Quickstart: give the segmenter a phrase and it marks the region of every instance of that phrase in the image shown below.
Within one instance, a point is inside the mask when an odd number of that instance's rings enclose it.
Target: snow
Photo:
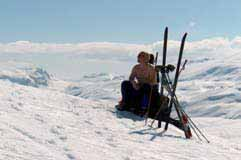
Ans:
[[[240,159],[241,153],[241,123],[240,119],[235,120],[219,118],[213,118],[201,117],[193,119],[211,141],[209,144],[196,138],[190,140],[186,140],[182,132],[171,126],[167,132],[160,136],[162,129],[152,128],[144,125],[143,119],[126,112],[115,112],[113,101],[101,100],[95,101],[81,98],[56,91],[40,88],[29,87],[5,81],[0,81],[0,104],[1,108],[0,113],[1,120],[0,125],[1,144],[0,149],[0,159],[62,159],[146,159]]]
[[[0,159],[8,160],[44,160],[83,160],[87,159],[120,160],[166,159],[171,160],[179,159],[184,160],[201,160],[213,159],[226,160],[230,159],[235,160],[241,160],[241,79],[240,74],[241,70],[240,55],[236,52],[231,52],[232,58],[227,53],[218,55],[218,47],[207,54],[188,54],[183,57],[189,60],[185,69],[182,73],[178,85],[177,95],[181,104],[196,124],[211,142],[200,141],[195,136],[188,140],[184,138],[183,132],[170,125],[169,130],[163,133],[162,128],[158,130],[156,122],[153,127],[145,126],[144,119],[127,112],[117,112],[114,107],[120,98],[120,84],[128,75],[100,71],[101,67],[96,73],[86,74],[71,81],[64,81],[57,78],[41,67],[17,61],[10,61],[0,62],[0,142]],[[172,53],[169,62],[175,64],[176,58]],[[195,48],[199,50],[198,46],[191,46]]]
[[[28,65],[30,64],[21,63],[23,64],[19,63],[15,68],[15,64],[17,63],[9,62],[7,63],[2,63],[0,64],[1,68],[3,68],[7,66],[7,70],[0,71],[0,79],[5,80],[12,81],[10,82],[17,83],[23,85],[37,87],[44,86],[48,86],[48,83],[50,79],[50,75],[46,71],[41,68],[30,66]]]

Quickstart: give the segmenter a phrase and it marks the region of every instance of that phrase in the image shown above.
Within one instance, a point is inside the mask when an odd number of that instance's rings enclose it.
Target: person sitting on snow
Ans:
[[[156,73],[154,66],[149,63],[150,58],[149,54],[143,51],[138,54],[137,60],[139,64],[135,65],[132,69],[129,79],[122,82],[121,87],[122,99],[117,106],[118,111],[119,110],[131,110],[131,107],[134,111],[135,112],[139,112],[140,114],[144,114],[147,109],[149,104],[149,100],[151,89],[152,86],[152,92],[158,92],[158,88],[154,86],[158,85],[157,84],[157,80]]]

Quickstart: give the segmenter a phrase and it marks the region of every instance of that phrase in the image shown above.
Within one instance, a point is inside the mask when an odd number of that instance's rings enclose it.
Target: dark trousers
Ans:
[[[127,105],[131,107],[145,109],[148,107],[150,94],[151,90],[151,85],[147,84],[146,83],[141,86],[139,90],[134,89],[130,81],[123,81],[121,85],[122,101]],[[158,86],[153,86],[152,94],[153,93],[157,93],[158,91]]]

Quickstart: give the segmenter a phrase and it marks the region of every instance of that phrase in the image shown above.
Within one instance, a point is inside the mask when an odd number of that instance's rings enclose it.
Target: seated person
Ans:
[[[149,103],[149,99],[151,90],[152,87],[152,92],[158,92],[157,81],[156,72],[154,66],[153,66],[149,63],[150,57],[151,56],[147,53],[142,51],[138,55],[137,60],[139,64],[135,65],[132,69],[132,71],[129,77],[129,80],[123,81],[121,87],[122,99],[117,107],[118,110],[130,110],[130,107],[137,111],[144,112],[145,112],[148,107]]]

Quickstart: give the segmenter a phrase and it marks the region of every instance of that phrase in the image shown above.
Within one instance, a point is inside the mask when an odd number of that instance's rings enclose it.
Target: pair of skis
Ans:
[[[168,29],[166,26],[164,34],[163,51],[162,67],[161,72],[161,83],[160,96],[164,96],[164,89],[167,91],[170,96],[170,100],[167,113],[167,119],[162,119],[161,114],[161,107],[156,114],[156,116],[153,121],[151,125],[151,127],[155,120],[156,119],[158,119],[158,127],[161,127],[161,122],[164,121],[166,122],[164,130],[165,132],[168,128],[169,123],[173,124],[174,125],[180,129],[183,130],[186,138],[192,138],[191,127],[195,133],[200,140],[201,140],[200,135],[199,137],[198,133],[205,138],[205,140],[209,143],[207,139],[203,134],[197,127],[191,119],[185,112],[180,105],[178,100],[176,94],[175,94],[178,82],[179,76],[181,72],[184,68],[186,63],[188,63],[186,59],[181,69],[183,51],[184,49],[185,41],[187,36],[187,32],[183,35],[179,52],[175,75],[174,79],[172,83],[168,74],[168,69],[166,65],[167,48],[168,34]],[[172,111],[173,105],[177,113],[179,120],[180,121],[171,118],[170,116]],[[147,122],[148,115],[146,118],[146,124]],[[147,115],[149,114],[147,111]]]
[[[170,122],[170,116],[172,109],[173,105],[174,105],[178,116],[180,121],[181,121],[183,131],[184,131],[186,139],[187,138],[191,138],[192,136],[190,129],[188,125],[188,122],[184,115],[180,110],[180,106],[176,106],[174,103],[174,99],[177,85],[180,71],[180,69],[182,58],[185,42],[187,35],[187,33],[185,33],[182,39],[179,53],[178,60],[176,68],[176,71],[173,84],[169,84],[170,82],[171,81],[167,79],[166,75],[168,71],[166,71],[166,61],[167,49],[168,33],[168,29],[166,26],[164,34],[163,53],[162,67],[164,68],[161,72],[162,76],[161,81],[161,91],[160,93],[162,97],[164,94],[164,86],[168,86],[168,89],[166,88],[171,97],[170,102],[168,109],[168,118],[166,122],[165,129],[166,131],[168,128],[168,126]],[[158,124],[159,128],[161,125],[161,121],[159,121]]]
[[[179,55],[176,71],[174,82],[172,85],[170,90],[167,90],[169,93],[171,97],[170,104],[168,108],[168,117],[169,117],[170,117],[171,112],[174,101],[174,97],[176,89],[179,76],[180,68],[182,57],[185,41],[187,34],[188,33],[185,33],[182,39]],[[170,85],[166,83],[169,83],[166,77],[166,73],[168,72],[166,66],[167,45],[168,37],[168,29],[166,26],[164,34],[163,49],[162,67],[161,72],[161,84],[160,95],[161,97],[164,96],[164,86],[166,85]],[[170,118],[169,118],[166,120],[165,131],[166,129],[167,131],[170,120]],[[181,111],[180,113],[178,109],[177,112],[177,113],[180,120],[182,121],[183,118],[181,118]],[[161,120],[159,120],[158,123],[158,127],[161,127]],[[159,116],[161,110],[159,110],[156,116]],[[147,116],[146,117],[146,123],[147,121],[148,116]],[[147,110],[147,115],[150,113]],[[183,125],[185,124],[183,123],[182,123]],[[188,136],[189,138],[191,137],[189,136]],[[148,109],[149,111],[149,106]],[[186,136],[186,133],[185,134]]]
[[[188,125],[188,121],[187,121],[185,116],[180,110],[179,106],[175,105],[174,102],[175,94],[179,77],[180,70],[182,58],[185,42],[187,34],[188,33],[185,33],[182,39],[180,48],[179,52],[178,63],[177,61],[176,71],[174,79],[172,86],[172,87],[169,86],[168,91],[171,96],[170,104],[168,110],[168,117],[170,117],[170,116],[172,109],[173,105],[174,105],[178,116],[183,126],[183,128],[186,138],[191,138],[192,136],[190,129]],[[170,84],[164,84],[163,82],[164,82],[163,78],[164,79],[166,72],[165,74],[165,70],[162,74],[163,75],[162,80],[162,86],[161,87],[163,91],[164,85],[168,85]],[[168,118],[167,122],[165,126],[165,130],[169,129],[168,128],[170,118]],[[165,50],[165,53],[163,53],[163,61],[166,60],[166,48]],[[165,33],[168,34],[168,28],[166,28]],[[165,66],[166,62],[165,62],[163,62],[163,66]],[[165,44],[167,44],[167,42],[164,43],[164,47],[165,49]],[[166,39],[165,39],[166,41],[168,40]],[[170,82],[169,80],[168,82]]]

